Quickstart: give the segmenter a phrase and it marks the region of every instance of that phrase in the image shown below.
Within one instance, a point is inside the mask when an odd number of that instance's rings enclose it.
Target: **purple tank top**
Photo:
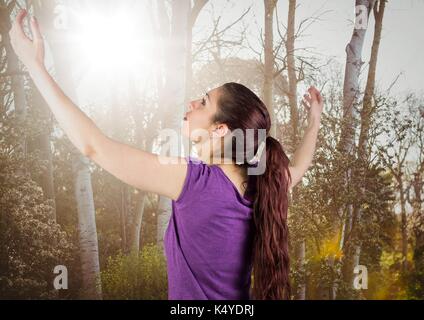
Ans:
[[[168,300],[248,300],[251,281],[252,217],[253,202],[241,195],[233,183],[217,165],[209,165],[198,159],[190,157],[186,157],[188,164],[187,173],[182,191],[178,199],[172,202],[172,214],[164,238],[164,244],[168,273]]]

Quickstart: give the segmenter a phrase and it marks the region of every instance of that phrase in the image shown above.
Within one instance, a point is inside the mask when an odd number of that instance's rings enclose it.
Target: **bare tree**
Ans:
[[[354,153],[355,141],[354,141],[358,118],[358,106],[360,103],[360,88],[359,79],[363,63],[362,58],[362,52],[368,25],[369,16],[375,4],[375,0],[356,0],[355,3],[356,16],[354,24],[354,28],[351,39],[346,48],[347,57],[346,62],[343,95],[343,116],[341,132],[341,137],[337,149],[340,155],[347,155],[354,158]],[[345,252],[350,250],[344,247],[350,243],[343,236],[350,232],[353,215],[353,208],[352,204],[348,204],[346,218],[343,224],[340,246],[345,248]],[[343,265],[343,271],[344,277],[350,284],[353,277],[353,253],[354,247],[351,246],[350,252],[346,253]],[[345,189],[351,180],[352,172],[352,168],[349,167],[346,172],[344,185]],[[343,216],[343,208],[340,208],[339,216]]]
[[[274,53],[274,34],[273,30],[274,24],[274,14],[275,10],[278,0],[264,0],[265,12],[265,29],[264,38],[265,42],[264,51],[265,49],[264,58],[264,77],[263,96],[264,102],[268,109],[271,117],[271,126],[270,135],[276,138],[276,119],[274,110],[273,97],[274,75],[275,56]]]
[[[373,9],[375,20],[374,34],[367,80],[360,118],[360,131],[357,155],[359,164],[355,167],[359,169],[356,176],[360,178],[360,194],[365,200],[366,194],[366,169],[368,166],[369,151],[368,144],[368,140],[373,111],[376,110],[373,107],[373,99],[375,88],[376,70],[381,38],[386,0],[379,0],[375,4]],[[360,253],[361,249],[358,230],[361,222],[362,210],[361,205],[362,201],[357,201],[354,205],[352,221],[352,226],[350,231],[352,241],[355,237],[358,242],[355,247],[353,255],[354,267],[359,264]],[[351,265],[349,272],[354,272]]]
[[[412,148],[417,142],[417,137],[414,133],[414,129],[412,120],[409,114],[403,114],[400,110],[404,105],[395,100],[391,103],[385,102],[384,118],[391,120],[380,124],[384,131],[386,137],[384,142],[377,141],[376,145],[377,149],[377,153],[380,160],[387,168],[393,176],[396,183],[395,185],[399,199],[401,215],[402,256],[402,271],[405,272],[407,268],[407,244],[408,240],[407,227],[407,220],[406,203],[408,196],[408,157],[411,152]],[[411,96],[408,96],[403,103],[406,104],[411,103]]]
[[[99,257],[97,233],[95,217],[95,210],[91,180],[91,174],[89,168],[89,160],[78,152],[74,152],[72,165],[74,178],[75,198],[77,203],[78,215],[78,225],[82,274],[83,279],[81,297],[88,299],[101,299],[102,294],[101,290]],[[55,68],[55,76],[66,94],[74,101],[78,102],[75,85],[72,79],[72,70],[69,62],[71,50],[70,43],[66,41],[68,35],[66,34],[67,30],[59,29],[55,28],[55,21],[59,18],[55,15],[57,2],[53,0],[46,0],[44,1],[38,1],[33,3],[34,9],[51,49]],[[68,27],[72,26],[72,16],[67,16]]]
[[[203,8],[205,7],[209,0],[195,0],[192,8],[190,13],[189,22],[187,28],[187,52],[186,69],[187,67],[186,76],[186,87],[185,91],[186,93],[186,97],[185,104],[187,104],[190,97],[191,90],[192,86],[193,69],[193,65],[192,46],[193,36],[192,32],[198,17]]]
[[[165,65],[166,79],[165,89],[161,93],[165,95],[158,99],[161,101],[161,108],[164,108],[163,126],[168,129],[172,129],[179,133],[184,112],[184,105],[186,97],[185,88],[186,90],[186,82],[187,40],[187,33],[191,8],[191,0],[186,0],[182,1],[172,0],[172,7],[171,30],[168,38],[168,50],[171,53],[167,56]],[[172,209],[171,204],[171,200],[165,197],[161,196],[159,200],[158,212],[157,217],[158,221],[157,236],[157,242],[159,246],[163,246],[164,235],[170,219]],[[169,156],[179,156],[179,154],[169,154]],[[166,11],[161,11],[160,15],[166,14]],[[164,25],[162,29],[166,30],[168,26]],[[165,22],[170,20],[167,18]]]

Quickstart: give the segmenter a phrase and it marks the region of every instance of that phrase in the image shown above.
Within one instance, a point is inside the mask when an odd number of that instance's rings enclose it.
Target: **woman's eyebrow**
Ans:
[[[209,94],[206,92],[205,94],[207,97],[209,101],[211,101],[210,98]]]

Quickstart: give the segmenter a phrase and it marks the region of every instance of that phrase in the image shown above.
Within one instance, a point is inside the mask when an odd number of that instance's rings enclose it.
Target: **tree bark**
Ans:
[[[296,10],[297,0],[289,0],[288,16],[287,23],[287,38],[285,42],[287,59],[286,57],[287,70],[288,90],[287,89],[289,103],[290,113],[291,136],[292,150],[294,150],[298,142],[300,129],[299,126],[299,116],[297,98],[297,87],[298,81],[296,73],[295,52],[295,42],[296,38],[295,34]],[[306,241],[302,238],[295,241],[295,259],[300,271],[304,276],[305,270]],[[306,300],[306,280],[303,275],[297,284],[295,295],[297,300]],[[298,201],[300,184],[294,188],[292,194],[292,201]]]
[[[144,214],[145,206],[147,199],[147,194],[144,192],[140,192],[137,196],[136,202],[135,213],[135,217],[134,219],[132,235],[133,235],[132,242],[132,246],[131,246],[133,251],[138,252],[140,251],[140,245],[141,233],[142,225]]]
[[[294,145],[297,145],[298,140],[299,136],[299,117],[297,97],[297,85],[298,81],[296,73],[295,54],[295,29],[296,7],[296,0],[289,0],[289,7],[287,29],[286,49],[287,59],[288,83],[288,95],[290,110],[290,120],[292,124],[292,140]]]
[[[361,124],[358,147],[358,152],[357,157],[359,161],[359,167],[361,168],[356,174],[357,177],[361,177],[360,186],[360,198],[365,199],[366,187],[366,165],[368,165],[368,160],[369,154],[367,146],[368,146],[368,138],[371,122],[372,111],[373,109],[372,100],[374,95],[377,63],[380,45],[383,22],[386,0],[379,0],[379,4],[377,1],[373,8],[375,20],[374,34],[369,67],[368,75],[361,114]],[[352,221],[353,226],[351,230],[352,238],[359,242],[355,247],[353,260],[358,262],[355,265],[359,264],[361,248],[358,230],[361,222],[362,213],[362,209],[361,205],[362,201],[358,201],[354,206]],[[406,244],[408,240],[403,238],[402,242]],[[406,231],[406,221],[405,223],[405,233]],[[403,229],[401,234],[404,235]],[[405,257],[405,264],[406,262],[406,255]]]
[[[187,35],[189,20],[191,9],[191,1],[187,0],[172,0],[172,7],[171,32],[170,43],[168,49],[169,55],[167,55],[166,72],[166,79],[165,90],[161,93],[167,95],[159,99],[165,103],[163,105],[167,114],[163,122],[164,128],[176,130],[176,132],[181,132],[181,125],[184,112],[184,105],[186,97],[185,89],[186,77],[187,67],[186,69],[187,54],[192,54],[187,52]],[[159,247],[163,247],[163,241],[166,230],[168,226],[172,211],[171,199],[160,196],[157,217],[157,243]],[[169,156],[180,156],[180,154],[169,154]],[[166,14],[162,12],[159,14]]]
[[[370,128],[372,111],[372,99],[374,95],[376,71],[377,67],[378,54],[380,46],[381,34],[383,26],[383,19],[386,0],[380,0],[378,3],[376,0],[374,7],[374,14],[375,20],[374,35],[368,72],[367,84],[366,84],[364,97],[361,114],[361,124],[358,147],[358,155],[357,153],[359,171],[354,174],[358,177],[361,177],[360,182],[360,196],[357,202],[353,206],[352,225],[350,229],[351,237],[356,243],[353,252],[353,257],[354,267],[359,264],[361,249],[361,241],[358,228],[360,227],[362,214],[362,209],[361,204],[364,202],[360,199],[365,199],[366,193],[366,172],[367,160],[369,156],[367,147],[368,143],[368,137]]]
[[[269,111],[271,119],[271,124],[270,135],[276,138],[276,122],[273,101],[274,72],[275,57],[274,52],[274,44],[273,21],[274,13],[278,0],[264,0],[265,12],[265,32],[264,36],[265,46],[264,73],[263,100]]]
[[[186,98],[184,104],[187,105],[191,96],[192,80],[193,75],[192,64],[193,64],[191,51],[192,53],[192,31],[198,17],[201,11],[208,2],[208,0],[195,0],[194,3],[193,8],[191,9],[188,27],[187,32],[187,44],[186,48],[187,52],[186,69],[187,69],[186,74],[186,86],[185,90],[186,94]]]
[[[95,210],[91,180],[91,173],[89,169],[89,160],[79,152],[75,151],[72,162],[74,182],[75,194],[78,212],[78,225],[80,248],[82,275],[82,282],[81,298],[86,299],[102,299],[98,243],[95,215]],[[75,86],[71,78],[72,74],[69,61],[70,51],[71,46],[66,41],[66,30],[56,30],[52,24],[55,20],[54,11],[56,3],[54,0],[46,0],[34,3],[34,9],[40,22],[41,27],[50,46],[55,67],[57,81],[61,86],[62,90],[76,103],[78,102]],[[72,21],[68,21],[70,26],[72,26]]]
[[[355,0],[355,9],[362,8],[366,8],[367,13],[357,12],[354,29],[351,39],[346,48],[346,53],[347,57],[346,61],[344,85],[343,92],[343,115],[341,131],[341,137],[337,147],[339,154],[354,157],[355,137],[355,132],[357,127],[358,115],[357,111],[360,99],[360,88],[359,79],[361,68],[363,64],[362,57],[362,52],[370,14],[376,0]],[[341,246],[344,250],[344,256],[342,268],[343,276],[344,280],[349,284],[353,284],[353,257],[355,248],[347,236],[350,235],[353,216],[353,208],[352,204],[348,204],[346,210],[344,231],[343,242]],[[344,184],[345,188],[350,183],[352,174],[351,168],[348,168]],[[360,25],[359,19],[365,16],[367,20],[366,24]],[[342,211],[338,215],[343,216],[344,207],[339,209]]]

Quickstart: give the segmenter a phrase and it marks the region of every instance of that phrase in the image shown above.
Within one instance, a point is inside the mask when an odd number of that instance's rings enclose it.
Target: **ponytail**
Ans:
[[[253,275],[253,281],[252,298],[256,300],[281,300],[285,299],[289,300],[291,295],[291,288],[289,280],[289,275],[288,228],[287,222],[288,204],[288,191],[290,175],[288,168],[289,164],[289,160],[280,143],[269,135],[266,140],[266,170],[262,175],[258,175],[255,180],[257,193],[254,203],[253,212],[254,236],[252,257]]]
[[[253,217],[252,221],[253,231],[253,244],[251,254],[251,264],[253,275],[253,287],[251,293],[252,299],[263,300],[290,299],[291,293],[289,277],[288,229],[287,222],[289,181],[291,177],[288,169],[289,161],[280,143],[269,135],[265,142],[265,148],[255,145],[255,154],[259,154],[260,170],[263,174],[249,175],[249,170],[246,191],[246,196],[253,201]],[[221,87],[217,111],[212,120],[213,123],[225,123],[231,131],[240,129],[244,132],[248,129],[265,129],[268,134],[271,128],[271,118],[267,107],[259,97],[244,85],[236,83],[226,83]],[[248,159],[245,152],[242,167],[249,169],[257,159]],[[233,161],[238,164],[236,141],[227,146],[233,149]],[[264,171],[261,165],[265,162]],[[266,151],[264,156],[261,150]]]

